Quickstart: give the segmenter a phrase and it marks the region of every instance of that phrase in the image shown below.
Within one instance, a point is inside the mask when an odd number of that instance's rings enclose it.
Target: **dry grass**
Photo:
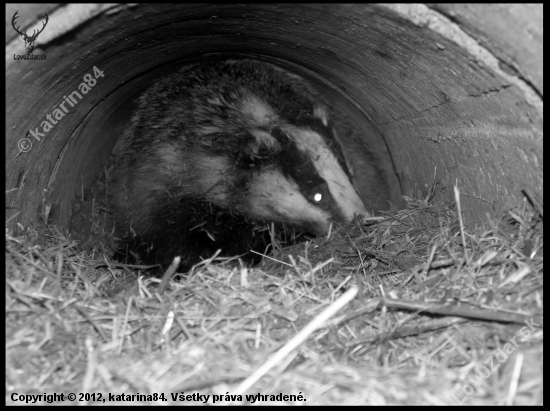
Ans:
[[[277,251],[256,268],[246,268],[236,259],[214,259],[199,264],[187,275],[178,275],[159,290],[161,279],[149,278],[139,269],[113,263],[105,255],[80,252],[72,241],[51,227],[30,227],[20,237],[6,233],[6,371],[7,403],[15,403],[19,395],[65,393],[64,402],[110,403],[108,394],[142,394],[150,397],[130,399],[124,403],[155,403],[154,394],[163,395],[157,404],[227,403],[225,394],[291,395],[300,397],[254,397],[258,404],[542,404],[542,284],[543,256],[542,209],[535,211],[527,204],[473,232],[463,230],[453,204],[434,204],[408,199],[408,209],[374,220],[334,229],[330,236]],[[358,294],[327,320],[311,324],[322,311],[332,306],[345,292]],[[210,397],[172,397],[182,393],[187,396],[196,393]],[[70,392],[78,395],[73,401],[67,397]]]

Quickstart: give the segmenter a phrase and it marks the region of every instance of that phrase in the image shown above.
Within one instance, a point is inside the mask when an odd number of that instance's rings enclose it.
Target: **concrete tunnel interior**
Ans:
[[[84,188],[92,185],[130,117],[132,99],[158,77],[188,62],[232,56],[253,57],[278,64],[321,86],[340,103],[348,105],[364,128],[366,138],[347,149],[360,156],[362,146],[378,151],[391,178],[393,199],[413,195],[438,182],[437,200],[453,200],[453,184],[460,186],[463,213],[469,223],[484,222],[486,213],[493,214],[523,202],[523,190],[542,198],[543,175],[542,132],[543,127],[542,26],[542,5],[382,5],[344,4],[150,5],[9,5],[6,9],[6,227],[27,226],[37,223],[48,209],[49,221],[66,230],[69,226],[72,199]],[[87,94],[46,132],[41,125],[95,67],[103,72]],[[49,16],[48,26],[37,39],[34,54],[47,56],[46,60],[25,60],[16,57],[25,54],[24,44],[10,22],[18,9],[21,27],[40,28],[44,12]],[[21,150],[21,140],[32,143],[30,149]],[[360,176],[356,176],[359,192],[362,184]]]

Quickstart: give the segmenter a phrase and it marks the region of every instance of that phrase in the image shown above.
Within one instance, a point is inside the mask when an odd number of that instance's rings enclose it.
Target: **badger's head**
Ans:
[[[239,110],[250,118],[248,129],[239,131],[238,146],[229,147],[225,155],[213,155],[211,150],[196,157],[197,178],[205,189],[204,194],[206,199],[220,206],[229,208],[254,219],[270,222],[277,222],[300,228],[316,234],[328,232],[331,221],[351,221],[355,214],[370,216],[351,182],[351,176],[335,140],[326,109],[321,106],[315,107],[311,113],[301,113],[299,118],[291,123],[277,114],[267,103],[256,98],[245,99]]]
[[[197,198],[252,219],[283,223],[317,233],[327,232],[331,221],[351,221],[355,214],[369,215],[356,191],[332,127],[327,103],[304,79],[271,65],[250,60],[242,60],[186,66],[181,71],[159,81],[141,100],[142,112],[135,126],[138,134],[143,133],[148,142],[142,146],[153,147],[146,164],[140,167],[142,179],[152,179],[147,185],[158,191],[170,191],[171,198]],[[154,173],[147,173],[149,169],[155,169]]]

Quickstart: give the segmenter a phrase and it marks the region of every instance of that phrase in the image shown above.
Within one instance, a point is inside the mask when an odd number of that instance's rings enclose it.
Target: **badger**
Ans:
[[[350,222],[356,215],[371,216],[354,187],[353,179],[335,134],[330,105],[312,85],[299,76],[268,63],[247,59],[190,64],[154,82],[138,99],[137,108],[115,149],[114,180],[111,185],[110,196],[114,213],[118,252],[126,258],[167,267],[176,255],[181,257],[180,269],[185,270],[220,249],[224,255],[237,255],[262,248],[266,240],[255,234],[258,223],[276,223],[317,235],[326,233],[332,221]]]

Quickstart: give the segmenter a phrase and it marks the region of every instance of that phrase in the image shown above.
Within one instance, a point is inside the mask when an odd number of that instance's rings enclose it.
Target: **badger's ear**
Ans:
[[[320,119],[325,127],[328,126],[328,122],[329,118],[328,111],[327,107],[317,104],[314,108],[313,113],[313,117]]]
[[[249,131],[251,138],[245,140],[239,148],[239,153],[242,158],[251,163],[255,163],[259,161],[263,158],[275,155],[281,151],[281,144],[267,131],[259,129],[253,129]]]

